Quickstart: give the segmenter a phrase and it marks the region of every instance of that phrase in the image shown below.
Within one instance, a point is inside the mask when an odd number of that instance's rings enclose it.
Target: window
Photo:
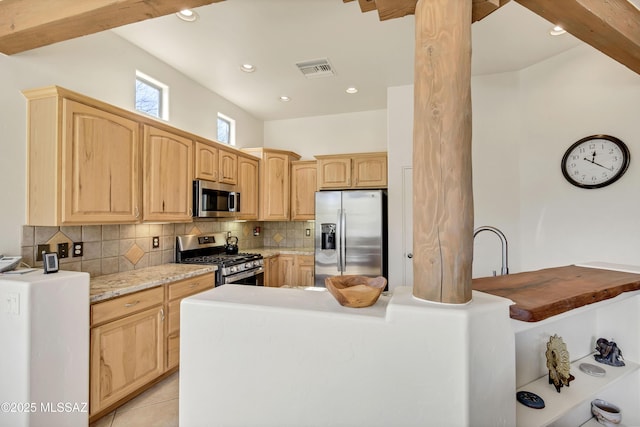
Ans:
[[[235,145],[235,120],[231,118],[220,113],[218,113],[217,124],[217,138],[219,142],[225,143],[231,145]]]
[[[153,78],[138,71],[136,73],[135,110],[164,120],[168,120],[168,86]]]

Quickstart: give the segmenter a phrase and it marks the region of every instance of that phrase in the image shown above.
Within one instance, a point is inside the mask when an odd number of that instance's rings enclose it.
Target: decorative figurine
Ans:
[[[570,382],[576,378],[570,374],[570,357],[562,338],[554,334],[549,340],[547,344],[547,350],[545,354],[547,361],[547,367],[549,370],[549,384],[554,384],[557,392],[559,393],[562,386],[566,385],[568,387]]]
[[[599,338],[597,341],[596,350],[600,355],[594,355],[595,360],[601,363],[613,366],[626,366],[623,360],[622,352],[614,341],[609,341],[603,338]]]

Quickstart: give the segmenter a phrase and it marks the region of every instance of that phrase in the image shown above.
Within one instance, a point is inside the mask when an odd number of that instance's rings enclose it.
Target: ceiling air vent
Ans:
[[[329,77],[335,75],[335,74],[331,65],[327,59],[319,59],[317,60],[308,61],[304,62],[296,63],[296,65],[307,79],[314,78]]]

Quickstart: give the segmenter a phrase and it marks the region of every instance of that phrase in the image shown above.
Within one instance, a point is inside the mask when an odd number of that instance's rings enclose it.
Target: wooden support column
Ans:
[[[461,304],[471,300],[471,287],[473,240],[473,212],[471,138],[472,134],[471,81],[471,24],[472,2],[457,0],[419,0],[416,6],[416,35],[414,105],[413,169],[414,284],[413,295],[418,298],[438,302]]]

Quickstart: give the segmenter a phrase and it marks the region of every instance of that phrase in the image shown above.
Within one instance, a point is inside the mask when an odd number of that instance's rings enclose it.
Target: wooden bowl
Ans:
[[[339,303],[343,306],[354,308],[368,307],[374,304],[380,296],[386,285],[387,281],[384,277],[380,276],[373,278],[364,276],[352,275],[327,277],[325,280],[325,286]]]

